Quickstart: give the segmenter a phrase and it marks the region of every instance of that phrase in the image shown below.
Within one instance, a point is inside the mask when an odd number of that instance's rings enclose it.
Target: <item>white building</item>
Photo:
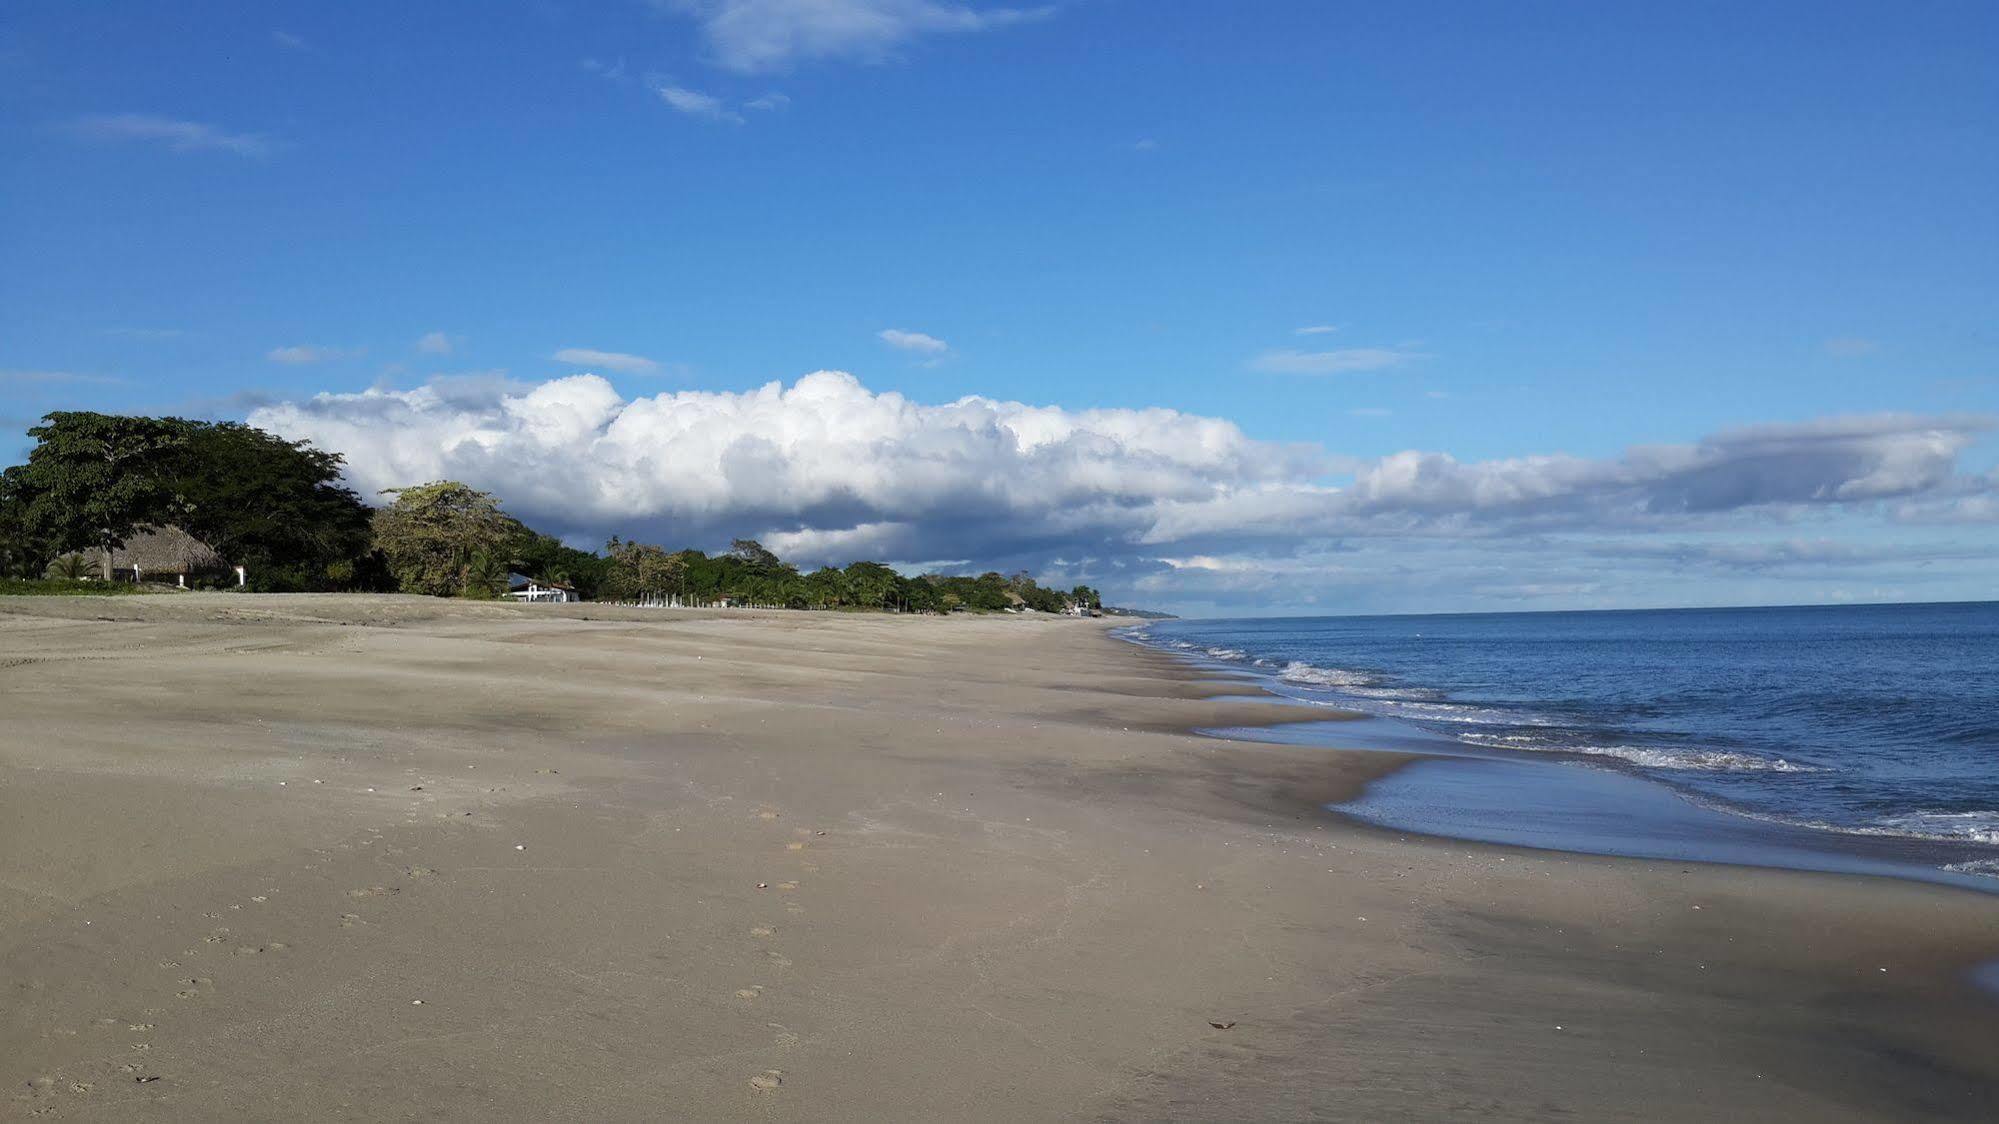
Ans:
[[[545,582],[517,573],[510,573],[508,596],[523,602],[544,602],[557,603],[578,602],[580,598],[571,586],[565,583],[552,581]]]

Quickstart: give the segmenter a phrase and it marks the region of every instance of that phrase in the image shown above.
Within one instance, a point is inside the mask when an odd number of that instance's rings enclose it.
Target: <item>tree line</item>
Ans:
[[[269,591],[395,591],[452,597],[491,598],[503,595],[512,572],[571,588],[587,600],[753,604],[805,609],[871,609],[916,612],[1101,609],[1100,596],[1087,585],[1061,591],[1040,586],[1028,573],[908,576],[873,560],[803,572],[753,540],[740,539],[717,555],[612,537],[602,552],[579,550],[532,529],[504,511],[498,498],[456,481],[440,481],[389,490],[390,503],[373,509],[341,481],[343,456],[238,423],[56,411],[27,433],[36,440],[26,462],[0,472],[0,578],[110,578],[112,553],[147,527],[178,526],[248,572],[251,588]]]

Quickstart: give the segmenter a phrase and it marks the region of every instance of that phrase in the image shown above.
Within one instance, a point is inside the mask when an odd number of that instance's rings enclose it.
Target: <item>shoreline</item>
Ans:
[[[1667,780],[1576,755],[1527,752],[1463,743],[1387,717],[1329,709],[1274,689],[1266,677],[1196,653],[1151,645],[1129,635],[1118,639],[1193,670],[1241,682],[1241,689],[1265,695],[1327,718],[1325,732],[1310,730],[1310,718],[1299,718],[1297,734],[1255,724],[1199,731],[1216,736],[1326,749],[1400,754],[1406,759],[1360,793],[1331,804],[1327,811],[1365,825],[1465,842],[1609,857],[1693,862],[1904,879],[1999,895],[1990,848],[1933,836],[1866,831],[1790,821],[1682,788]],[[1548,805],[1535,814],[1524,814],[1537,802]]]
[[[460,605],[403,598],[196,595],[79,606],[0,598],[0,973],[17,999],[0,1017],[0,1116],[253,1118],[282,1103],[299,1119],[564,1115],[607,1119],[1363,1119],[1479,1113],[1498,1118],[1983,1119],[1999,1109],[1999,1028],[1963,973],[1992,954],[1999,906],[1984,896],[1883,879],[1574,855],[1450,841],[1346,822],[1323,808],[1401,766],[1392,754],[1313,750],[1181,733],[1279,709],[1077,621]]]

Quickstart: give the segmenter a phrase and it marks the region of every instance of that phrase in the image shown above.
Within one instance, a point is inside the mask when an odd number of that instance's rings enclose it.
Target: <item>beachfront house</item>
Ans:
[[[508,596],[523,602],[548,603],[564,603],[582,600],[569,584],[557,581],[544,581],[517,573],[509,573]]]
[[[209,578],[224,584],[246,585],[247,572],[243,566],[233,565],[206,543],[178,527],[165,525],[139,527],[120,547],[102,552],[85,552],[81,558],[107,580],[172,584],[186,589],[191,579]]]

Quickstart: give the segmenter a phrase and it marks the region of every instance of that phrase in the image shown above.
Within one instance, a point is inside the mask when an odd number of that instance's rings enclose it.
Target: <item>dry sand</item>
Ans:
[[[1400,836],[1348,824],[1319,809],[1399,759],[1218,741],[1183,730],[1283,718],[1295,708],[1236,700],[1158,655],[1117,643],[1098,622],[459,605],[406,598],[190,596],[0,601],[0,1118],[124,1120],[782,1120],[1993,1119],[1999,1115],[1999,1007],[1964,984],[1968,966],[1999,951],[1999,898],[1883,880],[1567,856]]]

